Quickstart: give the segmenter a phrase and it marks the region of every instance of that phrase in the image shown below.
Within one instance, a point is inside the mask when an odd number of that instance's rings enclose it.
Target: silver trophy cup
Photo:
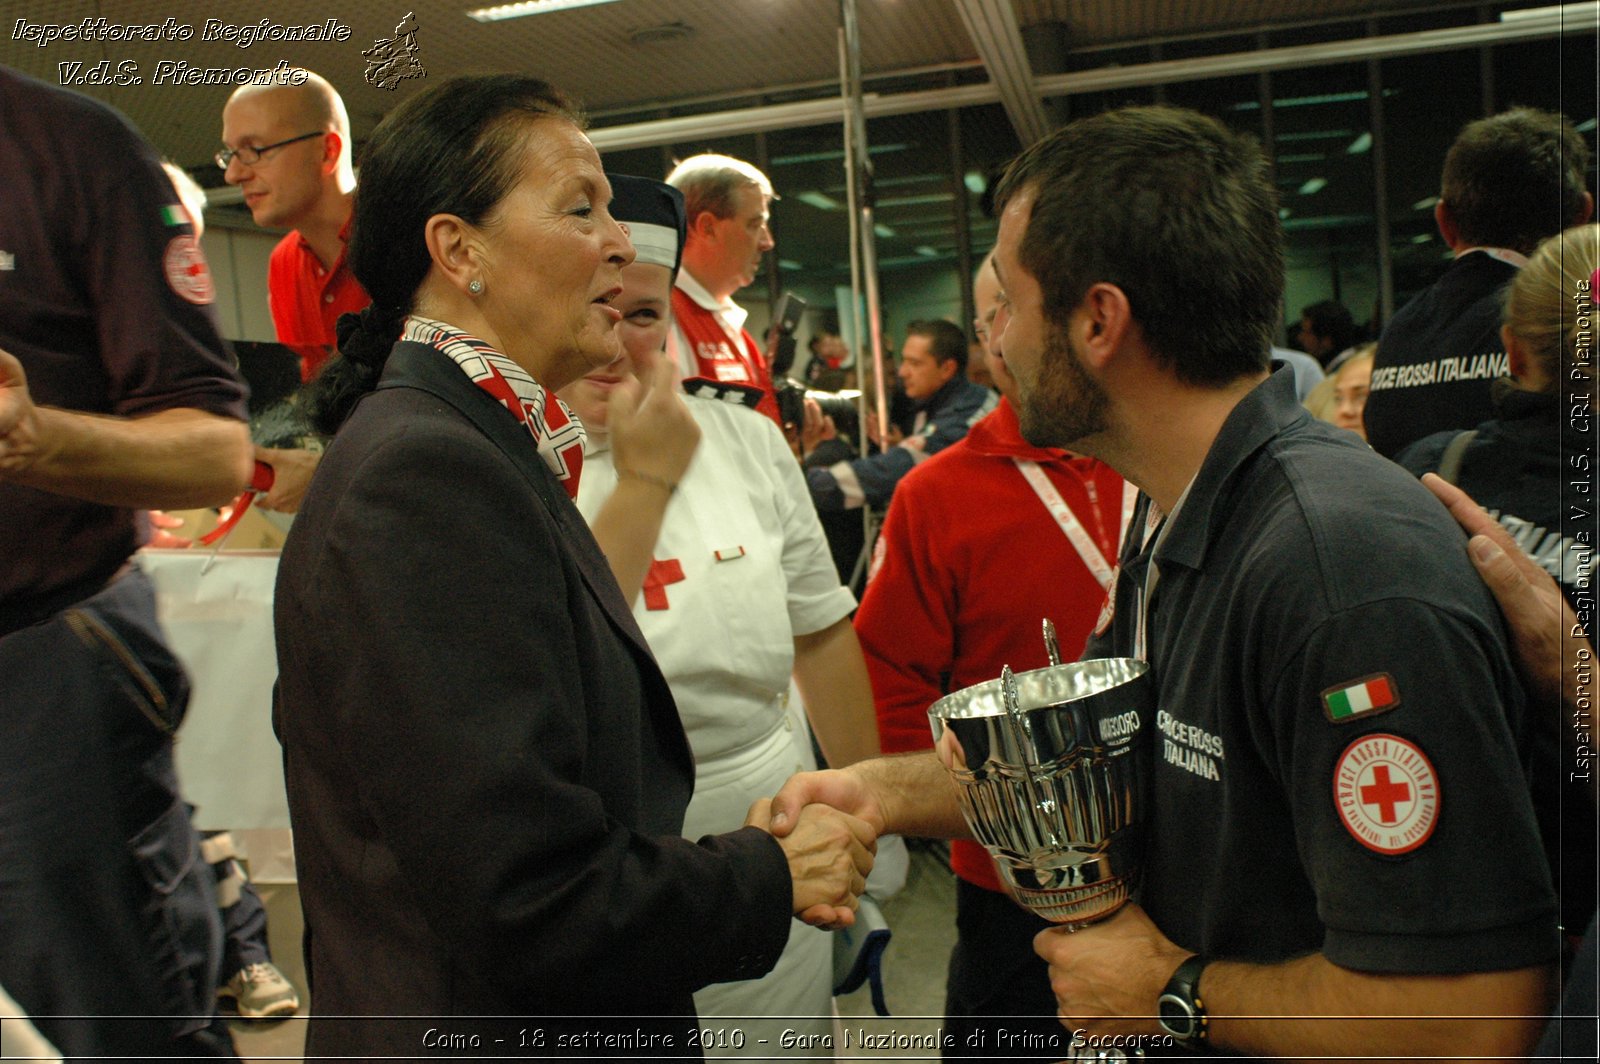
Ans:
[[[1143,772],[1136,754],[1136,737],[1154,715],[1154,684],[1145,661],[1113,657],[1063,664],[1013,675],[1007,667],[1001,678],[957,691],[937,701],[928,711],[939,758],[958,783],[963,813],[976,838],[994,857],[1003,878],[1020,904],[1050,921],[1078,927],[1110,916],[1128,900],[1137,885],[1140,861]]]

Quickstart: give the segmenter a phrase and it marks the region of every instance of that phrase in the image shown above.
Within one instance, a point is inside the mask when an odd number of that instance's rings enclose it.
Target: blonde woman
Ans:
[[[1304,404],[1314,417],[1348,430],[1366,440],[1364,412],[1368,395],[1377,344],[1368,344],[1356,350],[1311,391]]]

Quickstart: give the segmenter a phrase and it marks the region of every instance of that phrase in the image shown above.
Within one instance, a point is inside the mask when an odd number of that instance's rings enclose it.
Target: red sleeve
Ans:
[[[919,490],[926,478],[911,476],[903,480],[889,508],[874,559],[875,573],[867,584],[855,622],[873,688],[883,752],[887,754],[932,748],[932,738],[927,716],[928,707],[945,693],[954,655],[956,594],[952,565],[941,564],[936,530],[946,525],[942,519],[929,512],[929,501],[938,493]]]

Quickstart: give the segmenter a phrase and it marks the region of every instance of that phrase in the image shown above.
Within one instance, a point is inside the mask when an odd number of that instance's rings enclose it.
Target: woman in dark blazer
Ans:
[[[406,101],[377,128],[367,149],[352,229],[351,266],[375,302],[341,329],[341,358],[329,367],[312,403],[327,425],[340,422],[283,551],[275,608],[280,678],[275,720],[282,741],[303,908],[313,1011],[307,1055],[420,1055],[500,1042],[538,1052],[694,1053],[692,990],[766,972],[783,947],[791,914],[822,902],[844,923],[870,861],[870,829],[840,814],[817,808],[801,841],[776,840],[756,826],[694,842],[677,838],[694,771],[672,699],[595,543],[570,499],[581,460],[581,433],[552,390],[620,355],[611,300],[633,248],[606,210],[610,187],[570,105],[550,86],[527,77],[457,78]],[[682,446],[641,450],[634,491],[668,491],[688,459]],[[562,1032],[624,1041],[558,1042]],[[508,1024],[440,1017],[514,1017]]]

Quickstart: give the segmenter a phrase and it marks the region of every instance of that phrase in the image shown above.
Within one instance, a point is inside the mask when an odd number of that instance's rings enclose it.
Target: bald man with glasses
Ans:
[[[340,314],[362,310],[371,300],[346,266],[345,253],[355,185],[348,115],[338,92],[323,78],[308,71],[296,71],[305,78],[297,84],[245,85],[233,93],[223,111],[223,148],[214,156],[228,183],[239,187],[255,222],[262,227],[291,229],[274,249],[269,264],[269,302],[278,340],[300,355],[302,380],[311,380],[336,349],[335,323]]]
[[[213,156],[229,184],[239,186],[255,222],[263,227],[290,229],[270,255],[268,278],[269,305],[277,339],[300,357],[302,381],[313,379],[337,350],[336,323],[341,314],[358,312],[372,302],[345,262],[355,185],[353,148],[347,111],[339,94],[324,78],[310,71],[296,70],[290,80],[302,77],[294,84],[244,85],[233,93],[223,111],[222,149]],[[255,457],[274,468],[274,485],[257,503],[264,509],[296,512],[320,457],[309,450],[257,447]]]

